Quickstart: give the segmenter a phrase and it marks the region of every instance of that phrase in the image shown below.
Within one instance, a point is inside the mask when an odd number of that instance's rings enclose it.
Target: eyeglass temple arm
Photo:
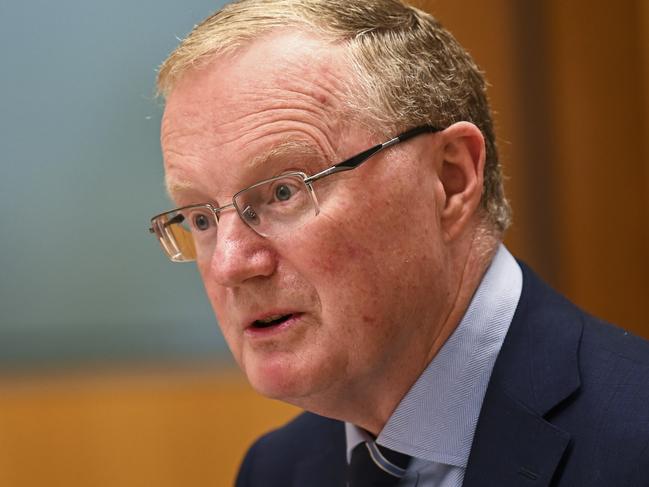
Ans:
[[[178,214],[172,219],[168,221],[163,223],[164,226],[167,227],[172,224],[180,223],[184,220],[184,216],[182,214]],[[149,232],[150,233],[156,233],[153,227],[148,228]]]
[[[309,183],[335,173],[351,170],[357,167],[378,152],[389,147],[424,133],[433,133],[442,130],[430,125],[424,125],[416,127],[405,132],[384,143],[376,145],[348,159],[326,169],[307,178],[305,182]]]

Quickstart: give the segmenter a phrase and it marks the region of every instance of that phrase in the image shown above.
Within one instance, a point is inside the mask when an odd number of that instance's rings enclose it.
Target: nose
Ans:
[[[209,264],[210,277],[219,284],[226,287],[235,287],[251,279],[271,276],[275,271],[277,264],[277,258],[276,253],[269,241],[252,230],[239,218],[236,212],[229,212],[222,215],[219,221],[216,240]]]

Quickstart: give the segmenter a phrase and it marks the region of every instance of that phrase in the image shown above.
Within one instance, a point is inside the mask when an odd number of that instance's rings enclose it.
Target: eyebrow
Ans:
[[[245,170],[250,171],[255,170],[273,160],[290,155],[301,157],[309,156],[312,157],[316,156],[324,160],[328,163],[330,158],[325,156],[315,145],[304,140],[291,139],[280,143],[257,155],[249,161],[244,163]],[[177,200],[181,195],[200,192],[197,186],[193,181],[184,179],[166,179],[165,184],[167,193],[173,200]]]
[[[269,162],[270,160],[280,158],[289,155],[294,155],[302,157],[307,156],[317,156],[324,159],[328,159],[316,146],[302,139],[291,139],[285,141],[254,157],[250,162],[246,164],[246,169],[255,169]]]
[[[172,200],[176,201],[180,195],[195,192],[199,191],[198,190],[195,184],[189,180],[177,179],[170,180],[165,178],[165,183],[166,191],[169,196]]]

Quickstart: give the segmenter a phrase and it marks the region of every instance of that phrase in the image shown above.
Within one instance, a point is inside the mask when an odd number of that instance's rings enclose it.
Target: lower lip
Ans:
[[[251,326],[245,329],[244,333],[247,337],[257,339],[270,337],[279,334],[296,325],[299,321],[302,315],[300,314],[293,314],[291,317],[280,324],[266,327],[255,327]]]

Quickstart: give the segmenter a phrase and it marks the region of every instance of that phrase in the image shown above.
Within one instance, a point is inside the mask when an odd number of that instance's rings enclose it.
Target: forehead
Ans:
[[[166,104],[161,135],[168,187],[187,187],[189,182],[196,180],[225,182],[252,167],[262,165],[268,160],[294,151],[320,154],[322,158],[333,159],[342,141],[340,135],[344,122],[345,96],[351,77],[345,59],[343,48],[330,45],[318,39],[299,32],[276,32],[254,42],[245,48],[214,60],[209,64],[186,73],[171,92]]]
[[[181,76],[171,93],[166,104],[166,112],[173,113],[177,104],[184,105],[199,98],[203,103],[218,94],[225,98],[217,100],[222,108],[227,108],[227,96],[236,95],[236,99],[231,99],[233,105],[239,105],[251,96],[256,100],[262,95],[273,95],[275,90],[285,89],[298,91],[305,95],[311,95],[323,103],[327,102],[327,91],[331,95],[342,89],[342,82],[350,73],[345,67],[346,49],[342,46],[333,45],[317,37],[298,31],[281,30],[268,33],[255,41],[223,55],[217,55],[214,59],[189,70]]]

